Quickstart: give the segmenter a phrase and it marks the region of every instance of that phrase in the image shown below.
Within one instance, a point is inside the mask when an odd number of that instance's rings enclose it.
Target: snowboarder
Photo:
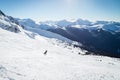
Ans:
[[[80,55],[82,53],[79,52],[78,54]]]
[[[45,56],[47,53],[47,49],[44,53]]]

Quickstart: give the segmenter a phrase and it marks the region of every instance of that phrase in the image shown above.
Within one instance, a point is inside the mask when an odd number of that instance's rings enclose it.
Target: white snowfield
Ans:
[[[24,28],[28,31],[30,31],[34,34],[35,33],[48,38],[52,38],[60,40],[64,42],[67,42],[72,44],[73,42],[73,41],[67,38],[55,33],[48,31],[40,29],[29,27]],[[28,35],[29,35],[29,34],[28,33]]]
[[[53,39],[45,37],[39,35],[35,35],[34,38],[34,39],[27,36],[26,34],[22,33],[15,33],[4,30],[0,28],[0,80],[120,80],[120,59],[114,58],[105,57],[89,55],[80,55],[77,53],[82,52],[83,51],[77,48],[73,48],[72,46],[69,46],[65,43],[63,43],[55,39]],[[44,53],[47,49],[47,53],[45,55]],[[30,32],[26,32],[29,34],[30,34]]]

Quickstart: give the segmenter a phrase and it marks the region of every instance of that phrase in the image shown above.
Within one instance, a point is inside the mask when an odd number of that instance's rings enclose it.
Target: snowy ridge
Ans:
[[[10,20],[10,17],[6,16],[3,12],[0,11],[0,28],[14,32],[18,33],[19,31],[20,33],[20,29],[21,27],[17,24],[15,23]]]

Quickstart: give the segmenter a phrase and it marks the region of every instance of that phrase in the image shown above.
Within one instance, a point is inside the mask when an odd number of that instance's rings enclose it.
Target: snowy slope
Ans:
[[[120,60],[115,58],[104,57],[98,56],[88,56],[78,55],[78,52],[82,52],[81,50],[77,48],[73,48],[72,46],[69,46],[65,43],[60,43],[60,41],[56,41],[55,39],[47,38],[36,34],[33,39],[29,37],[25,34],[21,33],[16,34],[2,29],[0,29],[0,80],[119,80],[120,78],[119,73],[120,75]],[[46,55],[42,54],[47,50],[48,51]],[[30,34],[31,32],[26,31],[27,34]]]
[[[47,38],[52,38],[64,41],[64,42],[73,43],[73,41],[62,36],[58,34],[50,32],[51,31],[48,31],[40,29],[28,27],[26,27],[26,30],[36,33],[42,36],[49,37]]]

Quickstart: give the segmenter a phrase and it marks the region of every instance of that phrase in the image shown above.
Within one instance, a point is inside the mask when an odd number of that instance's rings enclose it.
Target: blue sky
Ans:
[[[93,21],[98,20],[104,20],[115,21],[119,21],[120,23],[120,0],[0,0],[0,9],[5,13],[8,15],[19,18],[31,18],[35,20],[45,21],[46,20],[53,20],[70,19],[75,19],[79,18],[91,20]]]

